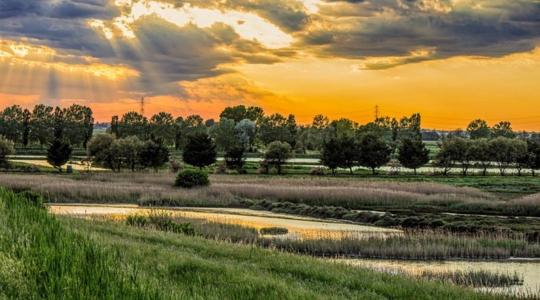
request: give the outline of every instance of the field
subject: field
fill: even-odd
[[[312,258],[286,254],[244,245],[238,245],[172,233],[142,229],[105,222],[93,222],[64,218],[59,220],[51,216],[34,201],[29,201],[27,197],[0,190],[0,217],[2,236],[0,243],[0,254],[3,258],[0,273],[0,295],[7,298],[82,298],[165,299],[192,298],[216,299],[251,298],[278,299],[335,299],[346,298],[383,299],[387,298],[412,299],[490,299],[497,298],[439,282],[431,282],[392,275],[320,261]]]
[[[0,173],[0,185],[16,192],[31,191],[50,203],[92,204],[114,205],[123,204],[132,207],[153,208],[151,216],[128,214],[78,215],[58,217],[62,226],[79,235],[90,235],[95,243],[107,249],[118,247],[134,247],[126,256],[130,262],[140,261],[144,266],[132,276],[143,279],[146,289],[154,282],[166,282],[159,298],[186,296],[181,290],[189,290],[187,297],[213,298],[218,296],[235,297],[236,289],[250,295],[277,288],[279,294],[268,293],[268,298],[281,298],[289,295],[294,298],[311,298],[315,295],[325,298],[323,287],[344,283],[346,270],[336,271],[335,277],[326,277],[315,271],[297,269],[267,273],[268,263],[250,260],[254,255],[282,257],[293,260],[298,259],[300,265],[322,263],[307,257],[432,261],[437,260],[493,260],[503,262],[511,258],[540,259],[540,182],[534,177],[468,176],[384,176],[327,177],[296,175],[281,176],[265,175],[210,175],[210,187],[191,189],[173,188],[174,174],[164,170],[159,172],[135,173],[86,172],[71,174],[39,173],[35,174],[13,173]],[[530,275],[490,272],[479,270],[436,272],[427,269],[426,274],[411,276],[402,273],[398,280],[427,280],[476,287],[511,286],[513,292],[508,295],[532,298],[538,295]],[[282,217],[303,218],[344,227],[358,225],[376,226],[372,234],[343,234],[315,229],[307,235],[296,236],[297,229]],[[234,216],[255,216],[260,214],[275,220],[267,224],[235,221]],[[340,298],[361,298],[366,289],[347,286]],[[247,276],[254,281],[253,286],[240,287],[233,284],[245,280],[237,266],[247,266]],[[217,290],[207,291],[201,287],[216,273],[225,275],[214,284]],[[188,264],[176,259],[186,258],[186,254],[177,253],[179,248],[192,254],[207,251],[209,256],[188,259]],[[379,234],[376,228],[397,230],[398,234]],[[171,270],[178,263],[182,270],[194,268],[194,274]],[[172,259],[166,261],[148,253],[156,253]],[[231,282],[235,291],[224,291],[226,284]],[[369,281],[386,275],[373,273]],[[527,288],[522,287],[522,276],[526,276]],[[184,286],[178,285],[178,280],[188,280]],[[276,263],[285,268],[282,264],[295,264],[288,261]],[[187,211],[180,214],[169,207]],[[397,298],[409,298],[406,292]],[[212,214],[202,212],[211,208]],[[196,217],[209,214],[215,217]],[[340,270],[347,266],[334,266]],[[353,272],[369,272],[363,269]]]

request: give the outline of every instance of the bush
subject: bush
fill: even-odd
[[[183,167],[182,163],[176,160],[171,160],[170,163],[170,171],[175,174],[179,172],[183,169]]]
[[[175,186],[185,188],[191,188],[199,186],[207,186],[210,184],[207,173],[197,170],[186,170],[179,173],[176,180]]]
[[[264,227],[266,228],[262,228],[259,230],[260,234],[265,235],[283,235],[288,234],[288,230],[287,228],[277,227]]]

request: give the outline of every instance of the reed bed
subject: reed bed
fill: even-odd
[[[483,270],[477,271],[465,271],[443,272],[423,271],[420,275],[421,278],[432,280],[439,280],[449,282],[457,285],[475,287],[508,287],[514,285],[523,285],[523,277],[519,276],[517,273],[511,274],[496,272],[491,272]]]

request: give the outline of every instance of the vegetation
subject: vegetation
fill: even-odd
[[[201,133],[188,136],[188,141],[185,149],[183,153],[183,158],[184,162],[197,167],[201,169],[212,164],[216,162],[217,153],[215,149],[215,145],[208,135],[204,133]]]
[[[208,299],[245,297],[275,299],[320,298],[371,298],[375,297],[409,299],[453,298],[471,299],[493,299],[494,297],[439,283],[421,281],[318,261],[310,258],[293,256],[241,245],[224,244],[195,237],[165,232],[153,232],[111,223],[91,223],[81,220],[64,219],[60,223],[40,208],[33,206],[19,196],[2,190],[0,200],[2,238],[0,242],[0,254],[3,262],[0,274],[0,296],[11,298],[121,298],[125,299],[186,298],[203,298]],[[19,237],[22,231],[35,242],[29,244]]]
[[[517,274],[494,273],[481,270],[479,271],[463,271],[449,272],[445,273],[424,271],[420,276],[423,278],[433,280],[440,280],[450,282],[458,285],[476,287],[506,287],[514,285],[519,285],[523,283],[523,279]]]
[[[7,157],[7,156],[11,155],[15,153],[14,144],[14,143],[1,136],[0,137],[0,168],[5,168],[9,167],[9,163]]]
[[[414,170],[415,176],[417,168],[421,167],[429,162],[429,151],[425,145],[421,140],[415,139],[417,140],[409,139],[404,139],[399,146],[398,152],[400,153],[398,157],[399,161],[404,167],[409,168]]]
[[[60,139],[55,139],[51,144],[48,149],[47,154],[47,162],[59,171],[62,171],[61,167],[69,161],[72,151],[71,146],[67,143]]]
[[[287,142],[274,141],[268,145],[268,148],[265,154],[265,163],[267,164],[267,168],[270,167],[276,167],[278,175],[282,174],[283,164],[290,158],[291,154],[291,147]]]
[[[175,186],[185,188],[191,188],[195,187],[208,186],[210,182],[206,173],[200,170],[184,170],[178,174],[175,182]]]

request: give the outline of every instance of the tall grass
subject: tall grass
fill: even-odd
[[[431,280],[438,280],[447,281],[459,285],[475,287],[506,287],[514,285],[519,285],[523,284],[523,278],[516,274],[508,274],[496,272],[491,272],[483,270],[478,271],[465,271],[441,272],[423,271],[420,275],[420,277]]]
[[[151,299],[160,297],[160,291],[147,286],[136,277],[137,264],[117,265],[122,256],[119,252],[111,251],[101,248],[82,236],[66,231],[55,219],[49,216],[45,210],[32,204],[25,198],[0,188],[0,296],[15,299],[114,299]]]
[[[215,176],[211,178],[212,186],[205,188],[188,190],[173,188],[174,177],[169,174],[110,174],[82,175],[78,177],[69,177],[50,175],[28,175],[0,174],[0,185],[18,190],[29,189],[40,193],[50,202],[122,203],[139,203],[149,205],[176,206],[247,207],[253,204],[249,200],[287,201],[293,203],[301,203],[313,206],[333,206],[356,210],[361,209],[373,210],[404,209],[429,212],[477,213],[540,216],[540,206],[530,201],[504,201],[477,189],[458,187],[425,182],[403,183],[376,181],[363,181],[303,178],[299,179],[268,179],[240,177]]]

